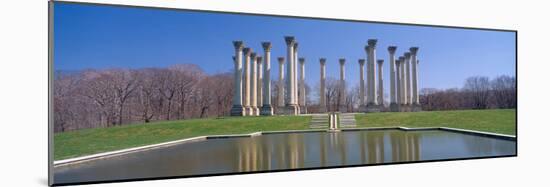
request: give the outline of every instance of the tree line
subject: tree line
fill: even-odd
[[[220,73],[212,75],[208,75],[195,65],[189,64],[180,64],[165,68],[121,69],[87,70],[76,72],[54,72],[53,98],[54,112],[54,132],[60,132],[87,128],[106,127],[132,123],[146,123],[159,120],[174,120],[228,115],[232,103],[233,77],[231,73]]]
[[[517,108],[517,97],[516,78],[511,76],[502,75],[496,77],[491,80],[489,77],[479,76],[475,76],[467,78],[462,88],[443,89],[425,88],[420,90],[420,101],[423,110],[445,110],[468,109],[480,109],[503,108]]]

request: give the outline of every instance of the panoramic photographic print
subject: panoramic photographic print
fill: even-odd
[[[451,27],[236,13],[56,2],[50,4],[51,96],[51,176],[54,185],[62,185],[277,171],[486,158],[517,156],[516,132],[517,126],[516,31]]]

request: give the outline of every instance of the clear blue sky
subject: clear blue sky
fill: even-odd
[[[386,91],[389,86],[388,45],[398,45],[397,54],[401,55],[412,46],[419,46],[419,80],[420,88],[443,88],[462,87],[464,81],[467,77],[477,75],[487,76],[492,78],[498,75],[515,75],[515,33],[509,32],[474,30],[383,24],[288,18],[169,10],[72,4],[56,3],[54,23],[54,69],[71,71],[92,68],[98,69],[113,68],[167,67],[173,64],[184,63],[197,64],[209,74],[232,71],[233,67],[232,57],[234,53],[233,40],[242,40],[249,47],[258,52],[262,52],[261,41],[272,41],[272,78],[278,78],[278,68],[276,57],[286,57],[286,47],[283,36],[294,35],[299,43],[299,56],[306,58],[306,78],[309,85],[314,86],[318,84],[319,76],[319,57],[327,58],[327,76],[338,78],[338,58],[346,58],[346,77],[354,86],[358,81],[358,58],[366,58],[364,47],[368,39],[378,39],[377,58],[384,59],[384,76]]]

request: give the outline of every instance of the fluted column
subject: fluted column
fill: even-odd
[[[404,72],[405,66],[404,67],[405,62],[405,58],[402,56],[399,57],[399,61],[400,81],[400,88],[401,100],[400,105],[402,106],[407,104],[406,101],[406,95],[405,88],[406,83],[405,79],[405,70]],[[405,108],[401,108],[402,111]]]
[[[389,46],[388,49],[389,55],[390,75],[390,111],[394,111],[392,112],[398,111],[398,108],[396,96],[396,84],[395,59],[395,54],[397,47],[395,46]]]
[[[300,112],[303,114],[307,113],[306,101],[306,97],[305,80],[305,58],[299,58],[300,68],[300,72],[299,91],[299,98]]]
[[[339,110],[340,112],[344,112],[348,111],[345,109],[347,108],[345,103],[346,99],[346,91],[345,72],[345,60],[346,59],[342,58],[340,60],[339,58],[340,70],[340,81],[339,86],[340,84],[339,91]]]
[[[326,97],[325,90],[326,72],[326,66],[325,68],[326,63],[326,59],[324,58],[320,58],[320,90],[319,95],[320,99],[319,104],[320,102],[320,112],[323,113],[327,111],[326,108]]]
[[[245,59],[244,68],[244,103],[245,115],[250,115],[251,111],[250,102],[250,65],[251,55],[250,57],[252,50],[249,48],[244,48],[243,51]]]
[[[298,54],[298,42],[295,42],[294,45],[294,52],[293,56],[294,58],[292,62],[293,62],[293,82],[294,92],[293,90],[294,98],[294,102],[292,102],[298,106],[298,114],[300,113],[299,110],[299,101],[300,99],[298,95],[299,90],[298,86],[299,82],[298,81],[298,65],[299,61]]]
[[[285,81],[284,69],[284,65],[285,61],[284,57],[279,57],[277,58],[279,65],[279,73],[278,92],[277,105],[279,108],[279,110],[283,110],[282,109],[285,105],[285,84],[284,79]]]
[[[379,106],[383,107],[384,105],[384,100],[383,77],[383,62],[385,62],[381,59],[379,59],[378,61],[377,59],[378,71],[378,101],[377,101]]]
[[[377,40],[375,39],[369,39],[368,42],[368,50],[369,48],[368,55],[368,61],[370,61],[371,71],[370,80],[371,78],[371,84],[369,87],[371,90],[371,102],[370,104],[374,106],[377,105],[377,93],[376,80],[375,82],[376,76],[376,69],[375,65],[376,57],[376,48]],[[366,104],[369,105],[369,103]]]
[[[360,83],[359,82],[360,89],[359,94],[360,106],[359,106],[361,110],[365,107],[365,85],[364,76],[365,78],[364,71],[365,59],[359,59],[358,61],[359,65],[359,69]]]
[[[251,76],[250,81],[251,79],[250,92],[250,106],[251,110],[250,111],[250,115],[255,116],[259,114],[259,111],[257,105],[257,58],[256,53],[251,53],[250,57],[252,61],[251,62],[251,70],[250,74]]]
[[[271,78],[270,74],[271,68],[270,62],[271,56],[271,43],[269,42],[262,42],[262,46],[264,50],[264,62],[263,75],[264,73],[263,82],[263,94],[262,99],[263,99],[262,103],[263,103],[261,110],[261,115],[266,115],[270,116],[273,115],[273,109],[271,103],[271,82],[270,78]],[[281,69],[283,69],[282,66]],[[283,62],[284,64],[284,59]]]
[[[288,61],[287,70],[287,83],[285,91],[286,91],[286,97],[285,101],[286,107],[286,111],[285,113],[289,115],[297,115],[298,113],[297,105],[296,100],[296,79],[295,64],[294,62],[295,58],[294,56],[296,51],[294,49],[295,45],[295,41],[294,37],[288,36],[284,38],[287,45],[287,63]]]
[[[396,96],[397,111],[400,111],[400,106],[402,102],[402,94],[401,89],[402,91],[401,72],[401,58],[399,58],[395,60],[395,67],[396,69],[395,71],[396,75],[395,73],[396,82],[395,80],[396,86],[395,84],[396,92],[395,90]]]
[[[411,60],[410,58],[411,56],[409,52],[406,52],[405,55],[405,64],[406,88],[406,93],[407,105],[411,105],[412,101],[412,97],[411,78],[411,73],[410,68]]]
[[[418,106],[420,105],[419,100],[418,81],[418,66],[417,53],[419,48],[417,47],[411,47],[410,50],[411,55],[412,71],[412,104]]]
[[[367,52],[367,61],[368,75],[367,75],[369,79],[368,82],[369,84],[367,88],[368,94],[366,110],[366,112],[379,112],[380,110],[379,106],[378,105],[378,97],[376,77],[377,72],[376,71],[376,48],[377,40],[375,39],[369,39],[368,42],[368,46],[365,48]]]
[[[263,58],[260,56],[258,56],[257,59],[257,98],[257,107],[260,109],[263,105],[263,60],[262,62]],[[258,113],[260,113],[259,111]]]
[[[233,41],[233,44],[235,48],[235,56],[233,56],[234,66],[234,82],[233,105],[230,111],[230,115],[235,116],[242,116],[244,115],[242,103],[242,64],[243,46],[244,46],[242,41]]]

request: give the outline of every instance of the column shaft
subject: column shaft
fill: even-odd
[[[242,41],[235,41],[233,42],[235,49],[235,56],[233,56],[234,66],[234,84],[233,101],[233,105],[230,112],[230,115],[235,116],[241,116],[245,113],[243,113],[242,98],[242,65],[243,45]]]
[[[244,92],[245,90],[244,97],[244,106],[246,115],[249,115],[250,113],[250,60],[251,60],[250,56],[251,52],[250,48],[244,48],[243,50],[245,58],[244,71],[244,80],[245,78],[244,85]]]
[[[251,66],[252,64],[250,76],[251,75],[250,81],[251,79],[250,92],[250,106],[251,108],[250,115],[254,116],[258,115],[257,100],[257,60],[256,55],[257,54],[253,53],[251,55]]]
[[[288,61],[287,74],[288,74],[287,78],[286,97],[286,113],[290,115],[295,115],[299,114],[299,109],[297,105],[297,80],[295,56],[296,52],[294,49],[296,45],[295,42],[296,44],[294,37],[285,37],[285,41],[287,45],[287,63]]]
[[[271,43],[269,42],[262,42],[262,44],[264,51],[263,79],[262,102],[263,104],[261,110],[261,115],[269,115],[267,116],[273,115],[273,109],[271,103],[271,77],[270,73],[271,69],[270,61],[271,57],[270,53],[271,47]]]
[[[299,105],[299,101],[298,92],[299,91],[298,84],[299,84],[298,77],[298,44],[296,41],[294,44],[294,56],[293,54],[294,59],[292,60],[293,64],[293,97],[294,99],[292,104]]]
[[[378,104],[377,97],[377,91],[376,84],[377,84],[375,80],[376,78],[376,69],[375,65],[376,61],[376,48],[377,40],[375,39],[369,39],[368,42],[368,48],[367,46],[368,52],[368,57],[367,61],[371,68],[369,78],[370,76],[370,83],[369,87],[370,91],[370,97],[371,95],[370,102],[366,104],[368,105],[372,105],[374,106]]]
[[[411,77],[411,73],[410,69],[411,59],[410,53],[406,52],[408,53],[405,53],[406,62],[405,64],[405,68],[406,74],[405,72],[406,78],[406,91],[407,103],[409,106],[412,102],[412,98]]]
[[[360,88],[359,94],[360,106],[361,108],[365,106],[365,92],[364,69],[365,60],[364,59],[358,59],[359,67],[360,84],[358,85],[360,85],[359,90]]]
[[[300,108],[301,113],[306,113],[306,97],[305,80],[305,58],[299,58],[300,67],[300,71],[299,90],[299,104],[301,108],[301,110]]]
[[[257,57],[257,72],[258,76],[257,85],[257,104],[258,108],[262,107],[263,105],[263,61],[262,57]]]
[[[395,61],[395,80],[396,78],[395,85],[396,103],[399,107],[403,101],[403,97],[401,97],[401,60],[399,59]]]
[[[404,57],[400,57],[400,64],[399,62],[400,70],[400,77],[401,95],[401,105],[405,105],[407,104],[406,93],[406,81],[405,68],[405,64],[406,62]]]
[[[339,110],[341,112],[346,112],[347,107],[346,104],[346,91],[345,72],[345,58],[344,60],[343,58],[339,60],[340,66],[340,77],[339,98],[340,99],[339,102],[340,107]]]
[[[284,66],[285,60],[284,62],[284,57],[280,57],[278,58],[279,66],[279,73],[278,92],[278,96],[277,101],[278,99],[277,106],[280,107],[284,107],[285,105],[285,81],[284,83],[285,77],[284,70]]]
[[[319,95],[320,99],[319,104],[320,102],[320,112],[326,112],[326,100],[325,89],[326,73],[325,62],[326,64],[326,59],[322,58],[320,60],[320,90]]]
[[[383,106],[384,104],[383,79],[383,60],[379,60],[377,61],[378,67],[378,101],[378,105]]]
[[[411,47],[410,50],[411,54],[412,72],[412,98],[412,104],[416,105],[420,105],[419,101],[418,78],[418,64],[417,55],[418,47]]]

